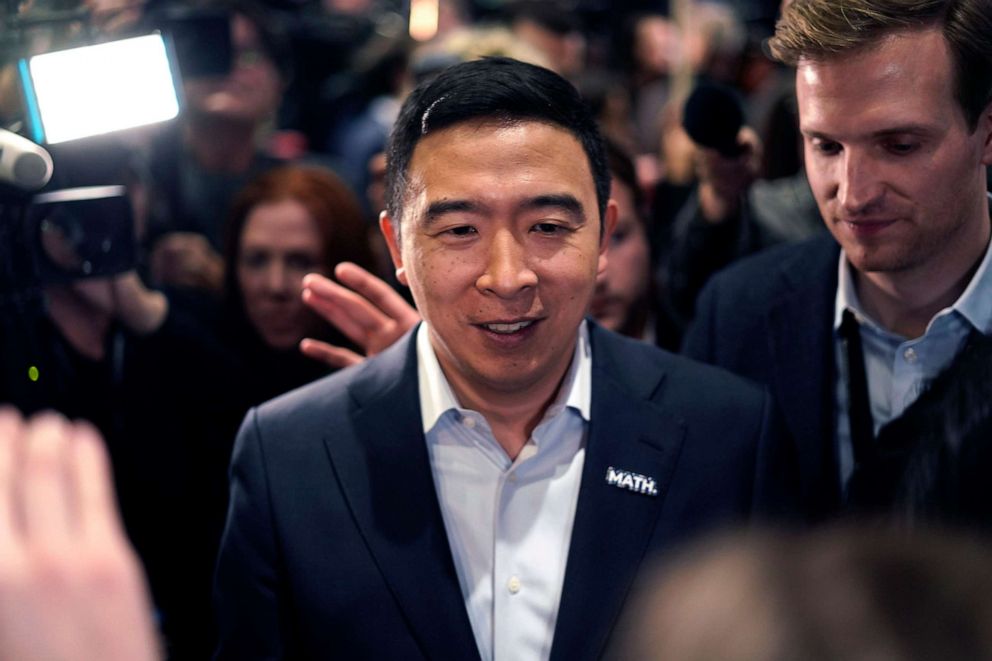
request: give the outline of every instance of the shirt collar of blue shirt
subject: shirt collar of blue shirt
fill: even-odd
[[[423,430],[426,435],[437,423],[443,414],[452,409],[457,410],[461,408],[440,366],[430,341],[427,323],[423,322],[417,330],[418,379]],[[569,370],[555,399],[546,412],[545,419],[555,415],[568,407],[577,411],[585,421],[590,421],[591,401],[591,374],[592,360],[587,323],[584,319],[580,325],[577,340]]]
[[[984,257],[967,287],[951,307],[940,311],[934,318],[956,311],[974,327],[985,334],[992,334],[992,241],[986,248]],[[865,323],[884,335],[892,335],[864,312],[858,298],[850,265],[843,250],[840,255],[838,270],[838,285],[835,303],[834,331],[839,330],[844,310],[849,309],[853,312],[860,323]],[[989,200],[992,207],[992,193],[989,193]]]

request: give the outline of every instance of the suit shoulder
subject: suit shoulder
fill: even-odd
[[[645,376],[633,377],[655,382],[653,389],[647,390],[643,384],[637,389],[630,389],[631,396],[641,394],[664,411],[685,421],[693,430],[707,430],[729,442],[730,437],[751,443],[754,431],[760,428],[771,404],[767,390],[759,384],[718,367],[647,345],[647,355],[643,355],[636,371]],[[627,383],[638,383],[629,377]]]
[[[719,289],[726,294],[734,295],[774,291],[807,277],[821,278],[823,269],[835,268],[839,254],[839,247],[830,235],[820,235],[803,241],[778,245],[737,261],[715,275],[705,289]]]
[[[750,380],[735,374],[723,368],[701,362],[682,355],[668,354],[666,369],[669,375],[669,389],[679,389],[692,397],[705,399],[707,406],[711,406],[716,410],[728,405],[763,406],[765,398],[764,388]]]
[[[615,378],[628,386],[632,393],[650,394],[655,392],[659,383],[668,391],[677,390],[696,398],[704,395],[708,402],[728,400],[746,401],[755,404],[762,402],[764,395],[761,387],[724,369],[703,363],[697,360],[673,353],[644,342],[621,336],[599,328],[595,334],[594,342],[605,349],[600,355],[612,368]]]
[[[317,414],[326,415],[327,411],[346,400],[349,387],[364,367],[365,364],[344,369],[292,390],[264,403],[257,407],[259,418],[270,424],[285,420],[295,420],[301,417],[311,417]]]
[[[325,419],[329,415],[339,415],[347,411],[361,392],[367,397],[387,390],[415,366],[415,344],[412,340],[413,334],[409,332],[385,351],[356,365],[343,369],[270,400],[258,407],[258,417],[269,423],[278,423],[286,420],[298,424],[301,419]]]
[[[700,331],[713,332],[712,324],[727,325],[737,334],[748,332],[754,324],[760,324],[769,310],[785,298],[798,294],[817,300],[833,291],[836,285],[839,245],[827,234],[801,242],[775,247],[739,261],[712,277],[700,293],[696,307],[696,316],[687,333],[685,347],[692,347]],[[691,350],[690,355],[700,355]],[[719,331],[725,335],[728,330]]]
[[[323,440],[328,433],[344,434],[349,427],[354,407],[350,391],[355,382],[367,368],[364,363],[334,373],[272,399],[250,410],[243,421],[235,443],[234,458],[253,456],[271,467],[293,466],[293,470],[278,473],[289,474],[314,461],[316,457],[323,456]]]

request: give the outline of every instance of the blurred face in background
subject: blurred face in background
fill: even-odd
[[[189,107],[195,112],[242,122],[257,123],[273,115],[280,104],[283,86],[278,69],[264,48],[256,26],[243,15],[233,14],[231,25],[232,54],[231,71],[225,77],[202,77],[187,81],[185,89]]]
[[[611,189],[611,198],[617,203],[618,215],[616,228],[610,240],[609,255],[609,264],[604,273],[599,276],[590,312],[598,322],[607,328],[619,332],[629,332],[628,324],[633,314],[645,302],[650,276],[650,251],[645,229],[634,203],[632,191],[614,176]]]
[[[303,276],[311,272],[325,273],[322,239],[317,223],[301,203],[291,198],[278,201],[259,204],[248,215],[240,238],[237,263],[237,279],[247,317],[262,339],[271,347],[284,350],[292,348],[313,329],[316,320],[303,303],[301,297]]]
[[[674,23],[660,16],[646,16],[637,23],[634,35],[634,54],[638,69],[649,78],[665,76],[673,72],[678,67],[679,54],[681,46],[681,38],[677,28]]]
[[[542,26],[533,20],[521,19],[515,22],[513,26],[513,32],[516,37],[536,48],[548,58],[551,68],[561,75],[567,77],[573,76],[579,73],[584,65],[586,46],[585,38],[581,33],[576,31],[565,34],[559,34]]]

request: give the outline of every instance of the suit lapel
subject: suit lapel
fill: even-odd
[[[373,558],[391,590],[426,658],[434,659],[478,659],[478,651],[465,608],[435,489],[421,421],[417,378],[415,333],[411,333],[397,346],[382,355],[357,378],[351,390],[357,408],[351,417],[355,434],[342,434],[324,439],[337,479]],[[331,421],[330,428],[339,427],[341,421]]]
[[[611,372],[637,372],[641,366],[614,364],[603,345],[616,341],[597,329],[593,335],[594,365],[591,419],[584,466],[551,656],[552,661],[595,659],[601,655],[652,536],[681,448],[686,426],[676,414],[648,401],[650,394],[661,380],[656,372],[647,377],[640,388],[624,383]],[[609,468],[647,476],[656,480],[657,496],[646,495],[606,483]]]
[[[779,275],[789,283],[790,293],[769,310],[768,321],[772,376],[770,386],[781,409],[789,431],[797,444],[801,474],[809,505],[817,512],[831,511],[839,501],[836,473],[836,455],[833,443],[835,363],[832,329],[839,254],[835,243],[817,243],[823,247],[811,260],[805,253],[803,259],[785,263]]]

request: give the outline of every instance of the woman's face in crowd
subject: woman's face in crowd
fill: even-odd
[[[260,204],[249,213],[240,238],[237,278],[247,316],[252,325],[267,344],[275,349],[290,349],[311,332],[314,318],[301,300],[302,278],[309,272],[323,272],[324,259],[321,236],[317,224],[303,205],[295,200],[288,199]]]

